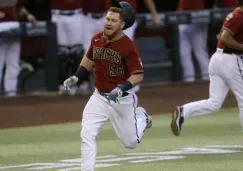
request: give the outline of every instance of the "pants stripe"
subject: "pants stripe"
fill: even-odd
[[[243,76],[242,72],[240,68],[239,62],[239,58],[237,58],[237,62],[239,71],[242,79],[243,81]],[[242,59],[242,58],[241,57],[241,59]],[[242,62],[243,62],[243,61],[242,60]]]
[[[137,124],[136,111],[136,106],[135,105],[136,103],[134,95],[133,94],[133,99],[134,103],[133,101],[134,112],[135,126],[136,130],[137,142],[140,143],[138,132]]]

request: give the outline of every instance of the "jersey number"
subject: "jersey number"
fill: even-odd
[[[120,76],[124,75],[124,70],[122,66],[120,65],[110,64],[109,67],[110,71],[110,75],[113,76]]]

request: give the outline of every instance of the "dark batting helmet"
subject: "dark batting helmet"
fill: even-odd
[[[124,30],[130,27],[134,24],[135,20],[135,14],[133,10],[133,9],[130,4],[124,1],[118,2],[115,0],[113,0],[112,3],[112,5],[113,7],[122,8],[124,12],[124,15],[125,25],[123,29]]]
[[[243,0],[237,0],[238,5],[242,5],[243,4]]]

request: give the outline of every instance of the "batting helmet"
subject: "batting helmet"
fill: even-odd
[[[124,12],[124,15],[125,25],[123,29],[124,30],[130,27],[134,24],[135,20],[135,14],[133,10],[133,9],[130,4],[124,1],[118,2],[115,0],[113,0],[112,5],[113,7],[122,8]]]
[[[243,0],[237,0],[237,4],[240,5],[242,5],[243,4]]]

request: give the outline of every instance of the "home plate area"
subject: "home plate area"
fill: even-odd
[[[198,147],[193,147],[183,148],[179,150],[170,151],[154,152],[126,153],[118,155],[97,156],[96,161],[96,168],[109,167],[114,167],[119,166],[124,164],[128,164],[137,163],[135,164],[150,162],[170,160],[175,160],[184,158],[188,155],[203,154],[222,154],[243,153],[243,145],[208,145],[210,146]],[[55,163],[34,163],[18,165],[4,166],[0,166],[0,170],[12,169],[17,169],[21,168],[29,170],[38,170],[57,169],[57,171],[75,171],[80,169],[81,158],[76,158],[78,159],[73,159],[61,160]]]

